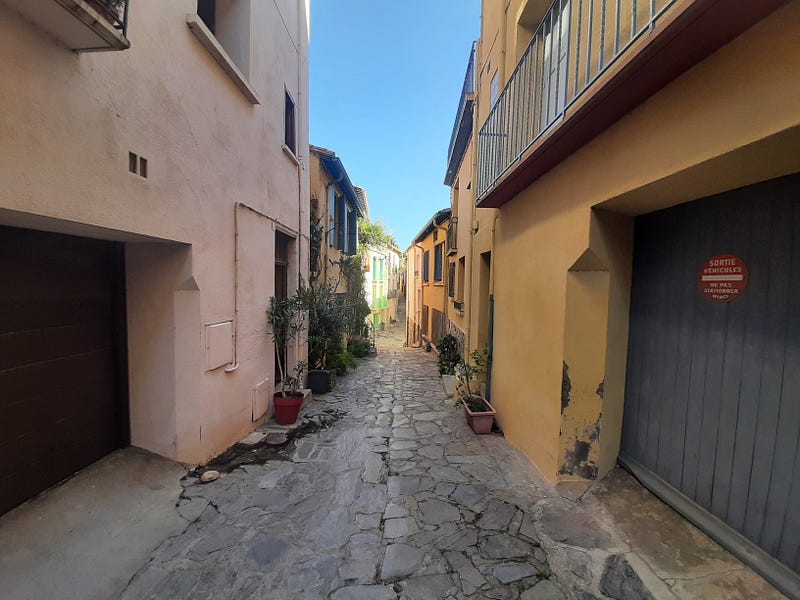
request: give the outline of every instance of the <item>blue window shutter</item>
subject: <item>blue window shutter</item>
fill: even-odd
[[[357,250],[357,236],[358,232],[357,211],[354,209],[348,213],[348,231],[347,250],[347,254],[352,255],[356,254]]]
[[[346,238],[345,237],[345,220],[346,216],[344,196],[338,196],[336,199],[336,231],[337,235],[336,240],[336,248],[344,251]]]
[[[335,190],[333,185],[328,185],[328,226],[329,230],[328,237],[328,242],[331,247],[335,247],[336,243],[336,236],[335,217],[336,213],[335,198]]]

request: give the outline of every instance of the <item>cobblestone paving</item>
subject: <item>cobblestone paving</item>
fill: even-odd
[[[436,370],[435,354],[402,347],[399,331],[379,339],[379,356],[361,360],[357,369],[339,380],[336,391],[319,398],[307,410],[311,415],[335,408],[345,414],[329,428],[297,438],[283,460],[271,460],[262,465],[241,467],[204,486],[188,477],[178,508],[190,523],[184,532],[163,542],[129,584],[124,598],[231,598],[363,600],[465,598],[547,600],[651,597],[627,562],[621,546],[574,503],[559,496],[500,435],[475,436],[465,424],[463,413],[446,397]]]

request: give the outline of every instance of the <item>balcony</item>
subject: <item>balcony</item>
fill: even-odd
[[[444,184],[451,187],[454,182],[465,151],[473,130],[473,117],[475,82],[475,44],[473,43],[463,84],[459,103],[448,149],[447,167]]]
[[[450,221],[448,225],[446,239],[446,254],[449,255],[453,254],[457,252],[457,228],[458,218],[454,216]]]
[[[679,3],[675,0],[555,0],[543,17],[511,76],[498,96],[478,134],[477,150],[476,203],[481,207],[500,207],[535,180],[682,73],[779,6],[781,0],[697,0]]]
[[[31,22],[50,34],[68,48],[79,52],[121,50],[129,48],[130,44],[127,38],[128,8],[129,0],[0,0]]]

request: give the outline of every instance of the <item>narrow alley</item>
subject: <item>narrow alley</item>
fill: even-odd
[[[635,523],[628,532],[610,525],[602,490],[564,498],[500,435],[474,436],[443,389],[436,368],[435,353],[403,347],[400,326],[378,340],[379,355],[362,360],[355,371],[340,379],[336,389],[309,405],[302,422],[331,425],[299,437],[262,465],[242,465],[209,484],[200,484],[197,475],[185,478],[178,509],[190,523],[183,532],[161,543],[124,590],[124,599],[238,598],[363,600],[465,598],[545,600],[608,598],[625,599],[668,598],[781,598],[770,586],[630,481],[631,495],[640,501],[648,528]],[[651,542],[668,566],[656,576],[628,543],[628,536]],[[667,557],[673,542],[680,555],[672,566]]]

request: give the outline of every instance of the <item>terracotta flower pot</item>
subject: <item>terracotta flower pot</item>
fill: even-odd
[[[491,432],[494,417],[496,413],[495,409],[484,399],[483,401],[488,409],[485,411],[474,412],[469,409],[466,403],[462,400],[466,418],[468,424],[475,434],[487,434]]]
[[[291,425],[296,421],[303,399],[303,394],[299,393],[295,395],[291,395],[287,397],[283,397],[279,392],[273,395],[273,404],[276,423],[283,425]]]

